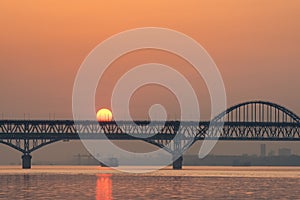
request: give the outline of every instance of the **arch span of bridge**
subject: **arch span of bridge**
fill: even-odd
[[[46,145],[62,140],[67,140],[92,139],[99,140],[107,138],[111,140],[142,140],[165,150],[173,155],[173,169],[182,169],[182,163],[182,153],[188,149],[195,141],[206,139],[219,140],[270,141],[300,141],[300,119],[296,114],[282,106],[270,102],[258,101],[250,101],[233,106],[224,111],[210,121],[186,122],[173,121],[148,123],[144,121],[138,121],[134,123],[125,121],[121,122],[106,122],[82,121],[74,123],[72,120],[0,120],[0,142],[22,152],[22,168],[31,168],[31,153]],[[172,140],[176,134],[180,134],[179,140]],[[154,133],[158,133],[152,136],[146,137]]]

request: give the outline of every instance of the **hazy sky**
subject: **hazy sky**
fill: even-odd
[[[300,103],[299,83],[300,61],[299,57],[300,47],[300,2],[296,0],[242,1],[233,0],[221,1],[165,1],[161,0],[141,1],[109,1],[105,2],[95,1],[27,1],[1,0],[0,5],[0,71],[0,112],[4,118],[23,118],[25,113],[32,118],[49,118],[49,113],[55,113],[56,118],[71,118],[72,89],[75,76],[80,65],[89,52],[98,44],[109,36],[128,29],[149,26],[155,26],[173,29],[186,34],[198,41],[208,52],[217,64],[224,80],[229,106],[240,102],[257,99],[272,101],[287,107],[300,115]],[[116,78],[121,75],[115,72],[120,72],[134,64],[152,61],[158,61],[179,66],[182,61],[174,62],[174,57],[156,51],[150,52],[135,52],[118,60],[111,67],[120,68],[107,74],[97,92],[95,107],[110,107],[110,91]],[[133,102],[138,110],[136,117],[142,116],[143,106],[160,99],[154,96],[150,99],[141,91]],[[193,72],[184,65],[180,65],[181,69],[194,85],[197,91],[197,96],[201,99],[205,86],[193,76]],[[204,98],[201,102],[205,112],[209,112],[208,108],[209,100]],[[176,106],[176,102],[167,102],[161,98],[162,103],[169,107]],[[152,87],[151,92],[158,90]],[[164,92],[159,89],[159,94]]]
[[[154,26],[170,28],[184,33],[196,39],[210,54],[218,66],[222,74],[227,92],[228,104],[232,105],[247,100],[258,99],[274,101],[285,106],[300,114],[300,94],[298,90],[299,81],[300,23],[299,1],[171,1],[132,1],[126,3],[122,1],[114,1],[103,3],[97,1],[88,3],[84,1],[21,1],[9,1],[0,1],[0,22],[1,26],[0,39],[1,94],[0,105],[0,110],[5,116],[22,117],[24,113],[29,113],[33,116],[48,118],[49,112],[56,113],[57,117],[71,117],[71,102],[72,88],[76,73],[83,60],[94,47],[109,36],[128,29],[147,26]],[[98,105],[110,106],[106,96],[99,93],[96,100]],[[105,98],[102,103],[100,98]],[[111,87],[108,83],[105,87]]]

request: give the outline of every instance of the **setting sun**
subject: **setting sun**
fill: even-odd
[[[98,111],[96,115],[97,116],[97,120],[101,122],[105,122],[112,121],[112,113],[109,109],[103,108],[99,110]]]

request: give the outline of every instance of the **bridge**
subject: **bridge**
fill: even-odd
[[[105,139],[116,140],[142,140],[158,147],[163,148],[173,156],[173,169],[181,169],[183,159],[181,155],[185,151],[198,140],[210,139],[210,140],[261,141],[300,141],[300,118],[294,113],[286,108],[274,103],[262,101],[250,101],[233,106],[221,113],[210,121],[190,122],[171,121],[161,122],[136,121],[135,123],[126,121],[112,122],[79,121],[65,120],[0,120],[0,142],[22,152],[22,168],[27,169],[31,168],[31,153],[49,144],[63,140],[101,140]]]

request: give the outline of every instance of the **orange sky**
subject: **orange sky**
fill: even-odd
[[[170,28],[184,33],[196,39],[210,54],[218,66],[222,74],[227,92],[228,104],[232,105],[247,100],[259,99],[273,101],[286,106],[300,115],[299,73],[300,31],[300,2],[296,0],[284,1],[198,1],[164,1],[160,0],[152,1],[113,1],[102,3],[98,1],[93,2],[79,1],[25,1],[1,0],[0,5],[0,23],[1,27],[0,36],[0,90],[1,94],[0,105],[0,112],[7,118],[23,118],[23,113],[30,113],[31,118],[48,118],[48,113],[56,113],[56,118],[71,118],[72,90],[73,84],[77,70],[85,57],[95,46],[106,38],[112,35],[128,29],[147,26],[154,26]],[[97,92],[96,106],[104,106],[109,107],[109,97],[101,95],[106,93]],[[109,88],[111,83],[108,79],[102,87]],[[135,61],[119,62],[119,67]],[[206,98],[202,104],[209,104]],[[201,96],[201,90],[197,96]]]

